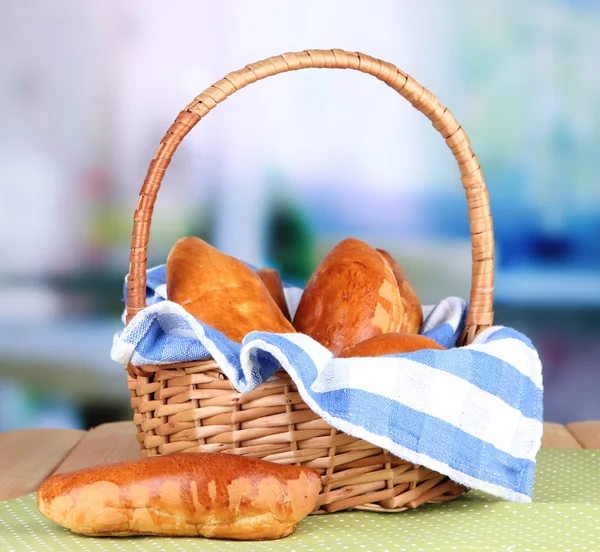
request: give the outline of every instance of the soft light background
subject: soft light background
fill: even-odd
[[[158,143],[175,116],[198,93],[230,71],[274,54],[311,48],[340,48],[363,51],[396,64],[440,97],[466,129],[483,166],[490,191],[497,239],[496,321],[528,333],[538,347],[545,366],[546,420],[562,422],[600,417],[600,3],[590,0],[420,1],[327,1],[128,2],[3,0],[0,13],[0,430],[42,426],[81,427],[131,417],[124,369],[108,358],[113,334],[120,326],[121,283],[127,269],[132,217],[141,183]],[[151,264],[162,263],[176,238],[193,233],[206,238],[225,251],[256,264],[276,266],[288,280],[303,283],[328,249],[343,237],[354,236],[394,252],[424,302],[434,302],[447,295],[469,295],[470,247],[464,194],[451,153],[429,122],[383,83],[357,72],[314,70],[285,74],[257,83],[224,102],[187,137],[175,156],[159,195],[151,237]]]

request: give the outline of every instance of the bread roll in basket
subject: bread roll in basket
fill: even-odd
[[[316,469],[321,476],[322,488],[315,513],[333,512],[351,508],[379,511],[400,511],[426,503],[451,500],[465,491],[464,487],[433,471],[394,457],[385,450],[332,428],[303,402],[290,377],[281,369],[275,379],[246,394],[237,392],[212,359],[171,365],[128,367],[128,382],[142,456],[153,456],[189,451],[206,452],[224,452],[260,458],[282,464],[296,464]],[[288,71],[306,68],[354,69],[374,76],[395,90],[428,118],[446,141],[458,164],[468,204],[472,245],[472,283],[467,321],[461,344],[469,344],[479,331],[492,325],[494,249],[492,223],[487,192],[481,169],[463,129],[435,96],[393,65],[366,55],[333,49],[288,53],[261,61],[229,74],[196,97],[178,116],[165,135],[149,168],[135,213],[129,272],[127,279],[127,322],[146,306],[147,249],[154,203],[165,171],[178,145],[193,127],[219,103],[238,90],[260,79]]]

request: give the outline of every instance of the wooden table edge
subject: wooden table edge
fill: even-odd
[[[36,490],[45,478],[52,474],[113,461],[127,460],[139,457],[139,446],[135,438],[137,431],[133,421],[125,421],[102,424],[87,431],[79,430],[47,430],[80,433],[80,438],[61,456],[60,460],[46,470],[47,474],[44,478],[38,481],[33,481],[21,495],[8,497],[0,496],[0,500],[6,500],[27,494]],[[565,425],[545,421],[542,442],[542,448],[583,449],[600,450],[600,419],[583,422],[575,422]],[[114,447],[107,448],[103,447],[93,450],[94,443],[97,448],[100,439],[102,443],[110,442],[114,438]],[[21,430],[25,432],[31,431],[32,438],[36,430]],[[26,450],[32,450],[35,444],[30,447],[22,447]],[[86,446],[92,447],[89,452],[85,451]],[[31,489],[34,484],[35,488]]]

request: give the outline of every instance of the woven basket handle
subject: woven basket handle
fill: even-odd
[[[481,168],[465,133],[453,116],[434,95],[410,77],[391,64],[361,53],[353,53],[335,49],[331,50],[309,50],[299,53],[288,53],[261,61],[229,74],[196,97],[179,115],[166,133],[150,166],[141,191],[135,215],[128,278],[127,321],[146,306],[147,247],[154,204],[165,171],[178,145],[199,120],[219,103],[235,92],[256,81],[272,75],[304,68],[323,68],[352,69],[373,75],[401,94],[417,109],[427,116],[443,137],[456,158],[467,197],[472,245],[472,277],[469,309],[463,341],[469,344],[480,330],[491,325],[493,321],[494,241],[489,199]]]

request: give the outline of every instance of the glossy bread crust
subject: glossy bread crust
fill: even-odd
[[[330,252],[313,273],[304,291],[294,318],[294,325],[297,331],[307,334],[330,350],[334,355],[340,353],[345,348],[376,335],[392,332],[404,331],[405,313],[396,278],[390,265],[376,250],[360,240],[350,238],[341,242]]]
[[[419,333],[423,322],[422,306],[415,291],[401,268],[391,255],[386,251],[381,248],[376,250],[386,259],[395,275],[400,291],[401,299],[403,303],[405,316],[404,326],[407,333]]]
[[[233,341],[241,343],[246,335],[253,331],[261,331],[277,333],[288,333],[296,331],[278,306],[261,279],[252,269],[242,262],[221,252],[197,237],[186,237],[177,241],[169,253],[166,265],[167,295],[170,300],[181,305],[197,319],[218,330]]]
[[[269,268],[263,268],[256,271],[269,292],[271,296],[282,312],[287,320],[291,320],[291,318],[284,292],[283,283],[279,274],[275,269]]]
[[[311,469],[276,464],[261,460],[227,454],[179,453],[100,466],[50,477],[39,487],[37,501],[40,512],[52,521],[77,533],[90,535],[119,536],[147,534],[178,536],[198,536],[244,540],[278,539],[293,533],[298,523],[314,509],[321,486],[319,474]]]
[[[375,357],[393,354],[408,353],[426,349],[445,350],[445,348],[429,338],[422,335],[411,333],[391,333],[389,334],[379,335],[347,348],[338,355],[338,358],[367,357]]]

